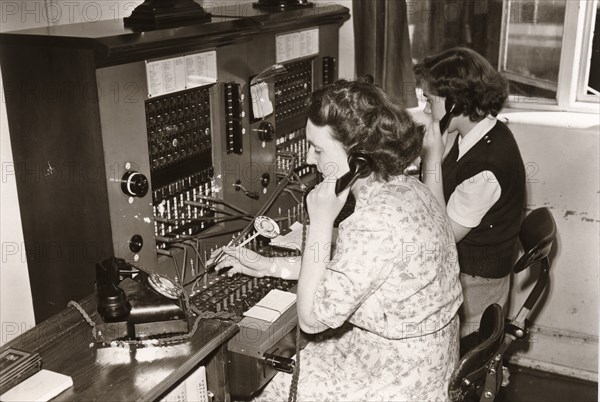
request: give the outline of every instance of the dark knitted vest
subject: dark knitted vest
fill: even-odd
[[[510,273],[518,250],[518,235],[524,211],[525,195],[525,168],[517,144],[512,133],[504,123],[498,121],[495,126],[458,161],[458,137],[451,150],[442,164],[444,195],[447,202],[457,186],[465,180],[485,170],[491,171],[498,181],[501,188],[501,196],[486,214],[479,225],[471,230],[457,245],[460,268],[463,273],[489,278],[501,278]]]

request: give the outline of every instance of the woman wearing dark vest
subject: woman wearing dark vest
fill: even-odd
[[[453,229],[457,244],[464,300],[460,310],[461,338],[476,330],[482,313],[489,304],[498,303],[504,306],[508,298],[511,269],[518,251],[518,234],[524,210],[525,196],[525,170],[518,146],[509,128],[496,118],[507,97],[508,87],[506,79],[489,64],[486,59],[471,49],[453,48],[429,57],[415,66],[414,70],[427,102],[426,112],[431,113],[434,123],[429,127],[425,136],[422,157],[422,179],[445,207]],[[439,122],[448,113],[452,116],[445,132],[440,134]],[[454,142],[446,147],[447,133],[458,132]]]

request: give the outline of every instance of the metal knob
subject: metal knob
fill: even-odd
[[[254,131],[258,133],[258,136],[261,141],[268,142],[274,140],[275,136],[275,130],[272,124],[268,122],[262,122],[259,126],[258,128],[254,129]]]
[[[146,195],[148,191],[149,187],[148,180],[145,175],[135,171],[128,171],[123,175],[121,187],[124,194],[134,197],[142,197]]]

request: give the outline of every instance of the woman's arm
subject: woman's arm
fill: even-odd
[[[427,128],[426,132],[423,139],[423,148],[421,158],[421,177],[424,184],[428,187],[444,210],[446,209],[446,204],[443,189],[443,180],[441,167],[445,146],[439,127],[439,121],[433,121]]]
[[[236,273],[240,273],[255,277],[259,277],[270,276],[284,279],[297,280],[299,276],[300,268],[300,257],[266,257],[246,248],[224,247],[213,253],[212,258],[215,258],[221,249],[225,253],[225,257],[217,264],[215,268],[218,273],[221,269],[231,268],[226,272],[230,276]]]
[[[422,165],[421,167],[422,181],[428,187],[444,210],[447,210],[443,187],[442,162],[446,147],[444,141],[448,138],[443,138],[440,132],[439,126],[439,122],[433,121],[426,131],[423,142],[423,150],[421,160]],[[454,235],[456,243],[466,236],[472,228],[461,225],[448,216]]]
[[[317,320],[313,313],[314,293],[325,272],[326,266],[331,257],[331,245],[334,220],[346,201],[349,191],[348,189],[339,196],[335,196],[335,180],[325,180],[307,195],[307,207],[310,218],[310,225],[303,253],[302,264],[299,278],[297,294],[297,308],[299,325],[305,333],[319,333],[328,327]]]
[[[330,248],[333,224],[333,220],[328,222],[324,221],[311,223],[302,260],[302,267],[300,273],[297,292],[297,300],[298,318],[301,329],[307,333],[317,333],[322,331],[326,328],[323,324],[316,320],[313,314],[313,304],[315,291],[325,272],[327,263],[330,259]]]
[[[452,218],[448,217],[449,221],[450,221],[453,232],[454,234],[456,244],[457,243],[463,239],[472,229],[473,228],[466,227],[461,225],[453,220]]]
[[[460,241],[474,228],[480,225],[482,219],[498,200],[501,194],[501,188],[497,179],[491,171],[486,170],[466,179],[458,185],[448,200],[448,204],[446,210],[454,232],[456,242]]]

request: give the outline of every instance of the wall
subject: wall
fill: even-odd
[[[533,317],[535,326],[531,342],[523,348],[517,350],[517,362],[565,374],[597,381],[598,363],[599,296],[600,238],[600,139],[598,115],[560,112],[532,112],[526,113],[505,109],[503,116],[517,139],[527,171],[527,210],[548,206],[557,224],[557,240],[552,252],[552,263],[549,287]],[[524,272],[514,277],[510,314],[516,314],[532,287],[532,281],[528,274]]]
[[[32,326],[34,320],[31,293],[29,287],[29,278],[27,270],[27,266],[24,255],[23,238],[15,181],[12,156],[6,118],[6,108],[3,101],[0,105],[0,157],[2,173],[2,178],[0,182],[0,219],[2,223],[0,229],[1,262],[0,275],[0,318],[1,328],[0,345]]]
[[[352,17],[344,23],[340,29],[339,57],[338,68],[339,66],[338,72],[339,78],[351,79],[355,79],[355,63],[353,20],[352,22]],[[352,0],[338,0],[333,3],[342,5],[349,8],[351,17],[353,15]],[[321,4],[326,1],[320,0]]]
[[[0,93],[2,101],[0,105],[0,158],[1,168],[0,191],[0,239],[1,253],[0,276],[0,345],[8,341],[34,325],[33,308],[26,261],[20,215],[9,135],[3,86],[0,85]],[[32,1],[27,4],[27,13],[21,7],[22,5],[16,2],[1,2],[0,7],[0,32],[8,31],[49,25],[42,17],[39,11],[45,7],[45,1]]]

